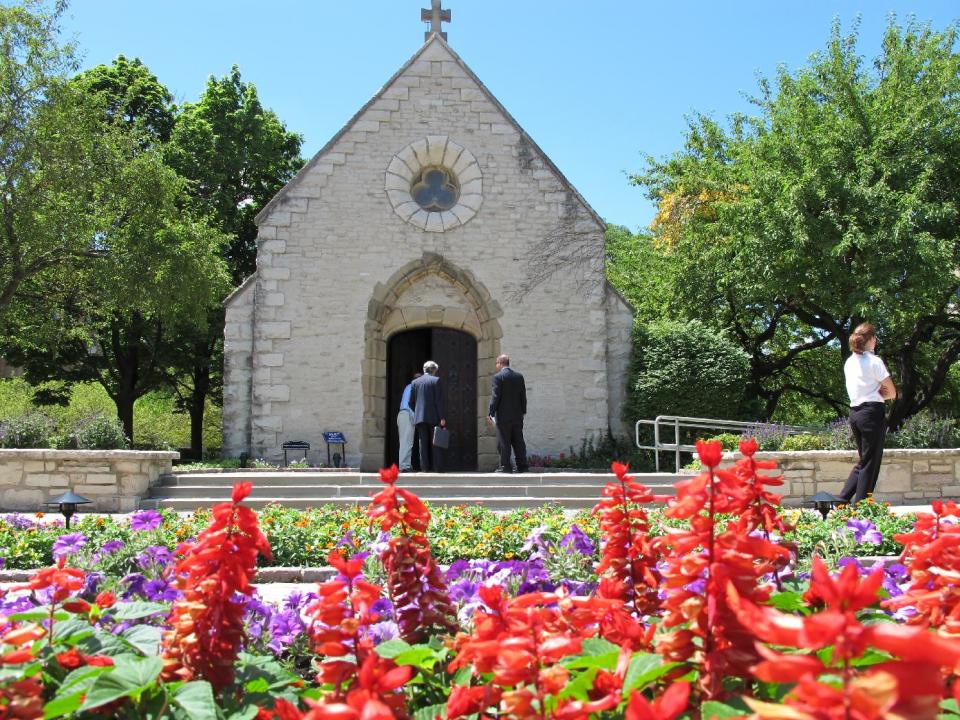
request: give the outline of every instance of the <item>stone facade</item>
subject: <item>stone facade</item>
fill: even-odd
[[[259,215],[257,272],[226,302],[224,417],[224,452],[277,459],[285,440],[308,440],[313,446],[310,460],[326,460],[320,433],[338,429],[347,435],[347,463],[370,471],[384,464],[385,437],[393,422],[387,415],[387,346],[393,333],[425,327],[456,328],[478,341],[477,417],[479,469],[495,466],[495,437],[484,421],[496,355],[506,351],[528,382],[529,407],[525,430],[530,453],[555,454],[591,435],[623,431],[621,416],[633,310],[607,285],[604,273],[604,222],[439,35],[432,35],[420,50]],[[460,192],[456,205],[445,211],[426,211],[411,200],[411,184],[429,167],[444,167]]]
[[[960,449],[885,449],[875,495],[875,500],[901,504],[925,504],[937,498],[960,499]],[[856,451],[806,451],[802,452],[757,452],[757,459],[775,459],[784,477],[784,485],[773,490],[785,496],[785,503],[796,504],[820,492],[839,493],[857,459]],[[730,464],[735,456],[730,455],[724,464]]]
[[[158,483],[160,475],[171,472],[173,460],[180,458],[177,452],[19,449],[0,449],[0,510],[28,512],[50,511],[46,504],[69,489],[93,502],[89,505],[84,505],[81,511],[110,512],[129,512],[138,509],[140,498],[146,496],[150,487]]]

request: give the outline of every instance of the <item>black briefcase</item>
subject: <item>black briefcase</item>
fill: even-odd
[[[433,434],[433,445],[439,448],[446,449],[449,447],[450,437],[450,431],[445,427],[435,426]]]

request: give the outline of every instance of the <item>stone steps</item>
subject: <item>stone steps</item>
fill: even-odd
[[[374,493],[383,487],[377,474],[352,472],[336,473],[281,472],[272,473],[183,473],[164,476],[161,484],[151,489],[150,497],[141,501],[141,508],[168,508],[180,511],[189,511],[227,501],[234,482],[247,481],[254,483],[247,504],[259,509],[272,502],[295,508],[319,507],[326,504],[343,505],[367,504]],[[490,473],[412,473],[402,476],[399,485],[431,503],[447,505],[480,504],[494,510],[535,507],[555,502],[569,509],[590,508],[600,500],[603,485],[615,477],[607,473],[527,473],[510,475]],[[635,478],[660,495],[672,495],[676,476],[665,474],[637,474]]]

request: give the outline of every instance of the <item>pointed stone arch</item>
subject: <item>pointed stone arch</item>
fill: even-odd
[[[495,359],[500,354],[502,331],[499,320],[503,312],[484,285],[469,272],[458,267],[439,254],[425,252],[422,257],[401,267],[384,283],[377,283],[370,298],[365,326],[365,349],[362,367],[363,415],[363,435],[361,443],[361,469],[371,471],[380,467],[383,460],[387,427],[387,342],[395,333],[422,327],[446,327],[467,332],[477,340],[477,357],[478,466],[482,469],[496,465],[496,440],[484,421],[489,400],[490,379],[495,372]],[[459,304],[414,304],[403,297],[427,278],[438,278],[463,297]]]

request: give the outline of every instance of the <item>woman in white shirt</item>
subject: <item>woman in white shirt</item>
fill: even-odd
[[[884,401],[895,399],[896,389],[882,360],[874,354],[876,343],[875,327],[868,323],[863,323],[856,328],[849,339],[849,346],[852,353],[845,363],[844,372],[851,407],[849,423],[857,445],[859,460],[851,472],[839,497],[846,502],[858,502],[874,492],[882,458],[886,426]]]

